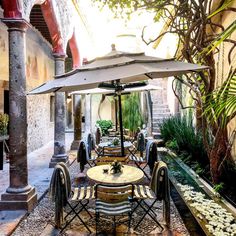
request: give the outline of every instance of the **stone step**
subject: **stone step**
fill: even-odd
[[[164,108],[169,108],[168,104],[162,103],[158,101],[153,101],[153,107]]]
[[[170,112],[170,109],[168,108],[153,108],[153,110],[152,108],[153,112],[157,112],[161,113],[166,112]]]
[[[170,117],[171,115],[171,113],[169,112],[164,112],[156,113],[158,112],[153,112],[153,118],[157,118],[162,117],[160,118],[165,117]]]
[[[159,122],[163,122],[163,120],[167,119],[171,116],[163,116],[159,115],[161,116],[154,116],[153,119],[153,123]]]

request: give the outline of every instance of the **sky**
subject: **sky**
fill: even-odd
[[[102,56],[111,51],[111,44],[116,43],[116,49],[120,51],[139,52],[144,51],[148,55],[163,57],[169,57],[174,51],[176,39],[172,36],[168,36],[155,51],[152,47],[152,45],[146,47],[141,38],[141,33],[144,26],[148,26],[145,35],[146,38],[155,38],[161,30],[163,23],[153,23],[153,13],[144,12],[139,14],[133,14],[130,21],[126,21],[121,19],[114,19],[114,14],[106,6],[102,11],[89,0],[80,0],[79,3],[83,20],[86,26],[86,28],[81,36],[81,40],[83,47],[81,48],[81,52],[84,57],[91,59],[95,57]],[[171,40],[175,43],[170,43]]]

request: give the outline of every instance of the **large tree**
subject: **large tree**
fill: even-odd
[[[197,128],[201,130],[203,134],[205,147],[208,155],[213,183],[219,182],[221,177],[222,163],[226,160],[231,160],[230,146],[231,144],[228,137],[227,125],[236,115],[236,111],[231,109],[230,115],[224,116],[224,125],[221,125],[224,113],[223,111],[227,108],[227,105],[219,112],[218,108],[221,100],[217,101],[217,97],[214,92],[216,81],[216,55],[219,51],[217,43],[223,41],[231,46],[228,57],[228,63],[231,64],[236,42],[228,37],[235,29],[235,17],[232,21],[232,25],[225,29],[220,20],[221,14],[227,11],[231,11],[236,12],[236,9],[232,7],[233,0],[221,0],[217,1],[213,0],[93,0],[103,5],[106,5],[115,12],[117,16],[126,14],[130,15],[133,12],[141,9],[155,12],[154,22],[161,20],[165,22],[165,30],[153,40],[145,40],[145,28],[142,36],[143,40],[147,45],[156,42],[166,34],[173,33],[177,35],[178,39],[178,45],[175,56],[179,59],[183,59],[191,63],[197,63],[210,66],[208,72],[202,72],[196,75],[178,77],[176,79],[189,88],[189,90],[194,99],[197,117]],[[232,70],[227,80],[232,81],[232,76],[236,72]],[[229,94],[224,95],[224,103],[227,103]],[[173,86],[174,92],[178,96],[176,89],[177,87]],[[213,104],[210,109],[208,104]],[[208,117],[212,118],[210,123]]]

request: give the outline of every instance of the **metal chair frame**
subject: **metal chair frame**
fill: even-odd
[[[91,233],[91,231],[89,228],[80,216],[79,213],[83,210],[85,210],[92,219],[92,215],[91,214],[86,207],[87,207],[88,204],[90,199],[94,199],[94,187],[92,186],[87,186],[89,187],[84,187],[76,188],[72,191],[73,195],[70,199],[66,201],[67,207],[68,205],[70,209],[69,213],[68,211],[65,217],[64,215],[64,220],[65,220],[73,213],[74,213],[74,217],[73,215],[72,218],[68,220],[60,231],[61,233],[76,217],[77,216],[82,223],[89,232]],[[76,203],[74,207],[72,204],[74,202]],[[78,206],[80,206],[80,207],[77,211]]]

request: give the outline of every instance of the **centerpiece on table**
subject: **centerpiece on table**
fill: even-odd
[[[124,167],[121,163],[116,160],[115,160],[109,165],[111,165],[111,169],[110,169],[113,174],[120,173],[122,172],[122,168]]]
[[[115,137],[114,137],[112,141],[112,143],[114,146],[118,146],[120,143],[120,142],[119,138]]]

